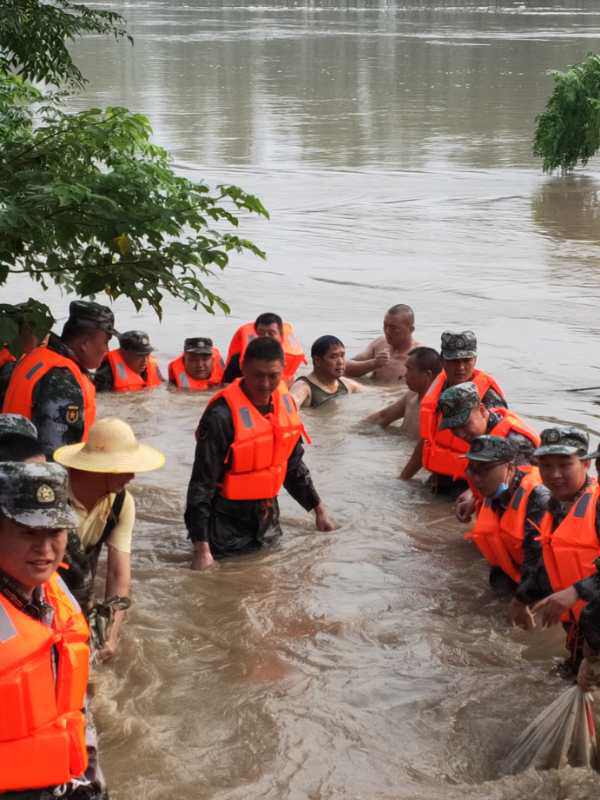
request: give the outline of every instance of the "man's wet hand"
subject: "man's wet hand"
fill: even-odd
[[[334,521],[329,515],[322,503],[321,503],[313,510],[315,511],[316,525],[316,530],[323,532],[327,532],[335,530],[336,526]]]
[[[516,626],[528,631],[535,628],[535,619],[529,607],[515,598],[513,598],[510,604],[508,612],[510,621],[513,626]]]
[[[558,623],[562,614],[574,605],[578,599],[578,594],[573,586],[555,593],[537,603],[532,610],[533,614],[541,614],[542,627],[548,627]]]
[[[200,571],[210,568],[214,563],[214,559],[211,553],[209,544],[206,542],[195,542],[193,556],[191,566],[191,570]]]
[[[390,361],[390,351],[386,349],[381,351],[376,354],[374,359],[375,363],[375,367],[378,368],[383,367],[388,365]]]
[[[470,489],[468,489],[457,498],[455,505],[455,513],[458,520],[467,524],[470,521],[475,509],[475,499]]]

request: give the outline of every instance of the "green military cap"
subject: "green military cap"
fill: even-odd
[[[17,435],[37,441],[38,437],[38,432],[36,426],[27,418],[21,414],[11,413],[0,413],[0,438],[10,435]]]
[[[515,446],[507,438],[491,435],[483,435],[473,439],[470,444],[470,448],[465,457],[471,461],[487,462],[492,463],[511,463],[515,460],[517,453]]]
[[[559,427],[548,428],[543,430],[540,435],[541,442],[540,447],[535,450],[533,454],[536,457],[548,455],[575,455],[588,458],[589,441],[589,437],[587,433],[579,429],[568,426],[557,426]]]
[[[147,333],[139,330],[132,330],[124,333],[119,336],[119,340],[121,348],[126,351],[141,355],[146,355],[154,351],[155,348],[151,346],[149,337]]]
[[[184,352],[212,355],[213,341],[211,338],[203,337],[195,337],[193,338],[186,338],[184,342]]]
[[[0,510],[4,516],[26,527],[56,529],[77,527],[79,523],[77,515],[69,505],[68,494],[68,474],[64,467],[54,463],[0,462]]]
[[[114,316],[110,308],[91,301],[76,300],[71,302],[69,308],[69,321],[81,325],[102,330],[112,336],[118,334],[114,328]]]
[[[476,337],[473,331],[468,330],[458,333],[447,331],[443,332],[441,338],[441,357],[446,360],[455,360],[475,357],[477,353],[477,342]]]
[[[476,386],[473,382],[465,382],[451,387],[447,389],[441,394],[438,407],[442,415],[442,419],[439,426],[440,430],[460,427],[466,423],[473,408],[477,407],[481,402],[478,390]]]

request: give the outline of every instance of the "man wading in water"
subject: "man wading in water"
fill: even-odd
[[[194,546],[192,569],[201,570],[211,566],[215,558],[251,552],[273,542],[281,535],[277,495],[282,485],[306,511],[314,510],[317,530],[331,531],[334,525],[316,491],[308,469],[304,463],[301,439],[303,427],[294,403],[281,382],[285,354],[279,342],[270,337],[261,337],[249,342],[242,364],[243,376],[213,398],[202,417],[196,434],[197,442],[193,470],[188,489],[185,523]]]
[[[311,350],[311,356],[313,363],[313,371],[307,376],[301,376],[295,382],[290,391],[299,408],[305,404],[312,408],[316,408],[333,399],[340,396],[368,390],[356,381],[343,377],[346,363],[344,344],[336,336],[326,335],[317,339],[313,344]]]
[[[369,344],[366,349],[347,362],[345,373],[348,377],[355,378],[370,375],[377,383],[393,384],[404,379],[406,374],[406,362],[409,351],[420,344],[413,339],[414,325],[414,313],[410,305],[398,304],[391,307],[385,315],[383,325],[384,335],[379,337]]]

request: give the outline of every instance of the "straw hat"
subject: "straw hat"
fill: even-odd
[[[158,450],[138,442],[130,426],[118,418],[110,417],[98,421],[91,429],[87,442],[60,447],[54,453],[54,461],[68,467],[84,471],[104,473],[136,473],[154,470],[163,466],[166,458]]]

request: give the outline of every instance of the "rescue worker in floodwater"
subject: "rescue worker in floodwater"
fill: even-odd
[[[48,337],[46,329],[42,334],[40,331],[34,332],[26,322],[23,313],[28,303],[14,305],[15,320],[18,326],[18,332],[17,347],[23,358],[36,347],[45,345]],[[0,409],[2,408],[12,373],[18,361],[6,347],[0,351]]]
[[[304,430],[294,402],[281,383],[284,360],[283,348],[275,338],[259,337],[248,344],[242,365],[243,376],[212,398],[200,421],[196,435],[197,441],[193,469],[188,489],[185,522],[194,550],[191,568],[199,571],[212,565],[214,558],[252,552],[274,542],[281,534],[277,496],[282,485],[306,511],[315,511],[317,531],[332,531],[334,525],[317,493],[303,458],[301,439]]]
[[[159,387],[164,381],[157,362],[152,354],[155,349],[151,346],[148,334],[142,331],[134,330],[126,332],[119,336],[119,347],[107,353],[101,365],[96,371],[94,380],[97,392],[105,391],[126,392]]]
[[[524,540],[524,561],[521,571],[521,579],[511,606],[510,615],[514,623],[526,628],[534,627],[534,615],[539,614],[543,625],[553,624],[562,621],[567,634],[567,647],[570,653],[569,667],[576,675],[582,656],[582,641],[579,620],[584,603],[595,597],[590,579],[595,571],[594,562],[600,555],[600,511],[598,483],[588,473],[590,465],[589,438],[585,432],[573,427],[553,427],[541,432],[541,446],[533,452],[538,462],[541,478],[551,493],[545,512],[535,533],[527,531]]]
[[[473,528],[465,535],[465,539],[473,542],[490,565],[490,584],[494,591],[503,594],[513,594],[520,580],[520,568],[523,561],[523,541],[526,530],[534,538],[551,492],[541,482],[539,472],[536,468],[524,469],[518,466],[519,446],[508,437],[484,434],[472,439],[466,456],[467,464],[466,476],[483,499]]]
[[[5,462],[0,464],[0,694],[2,698],[0,748],[0,796],[8,800],[100,800],[106,796],[93,745],[93,727],[89,727],[84,707],[89,665],[88,628],[82,612],[56,571],[63,557],[67,539],[67,530],[78,522],[68,502],[66,471],[58,464]]]
[[[111,337],[115,335],[113,314],[109,308],[93,302],[77,300],[70,303],[69,316],[59,337],[51,332],[46,347],[37,347],[17,363],[10,380],[3,407],[4,412],[19,413],[32,420],[38,430],[38,440],[48,458],[60,446],[85,440],[94,421],[96,412],[95,389],[88,370],[97,369],[104,357]]]
[[[404,380],[406,373],[406,363],[409,352],[420,344],[413,337],[415,322],[413,309],[405,304],[397,304],[388,309],[383,319],[383,329],[384,335],[378,337],[369,344],[367,348],[346,363],[346,377],[356,378],[370,375],[376,382],[384,384],[393,384]]]
[[[169,364],[168,373],[170,384],[178,389],[184,389],[190,391],[204,391],[222,383],[224,364],[218,348],[214,346],[212,339],[207,337],[185,338],[183,353]]]

